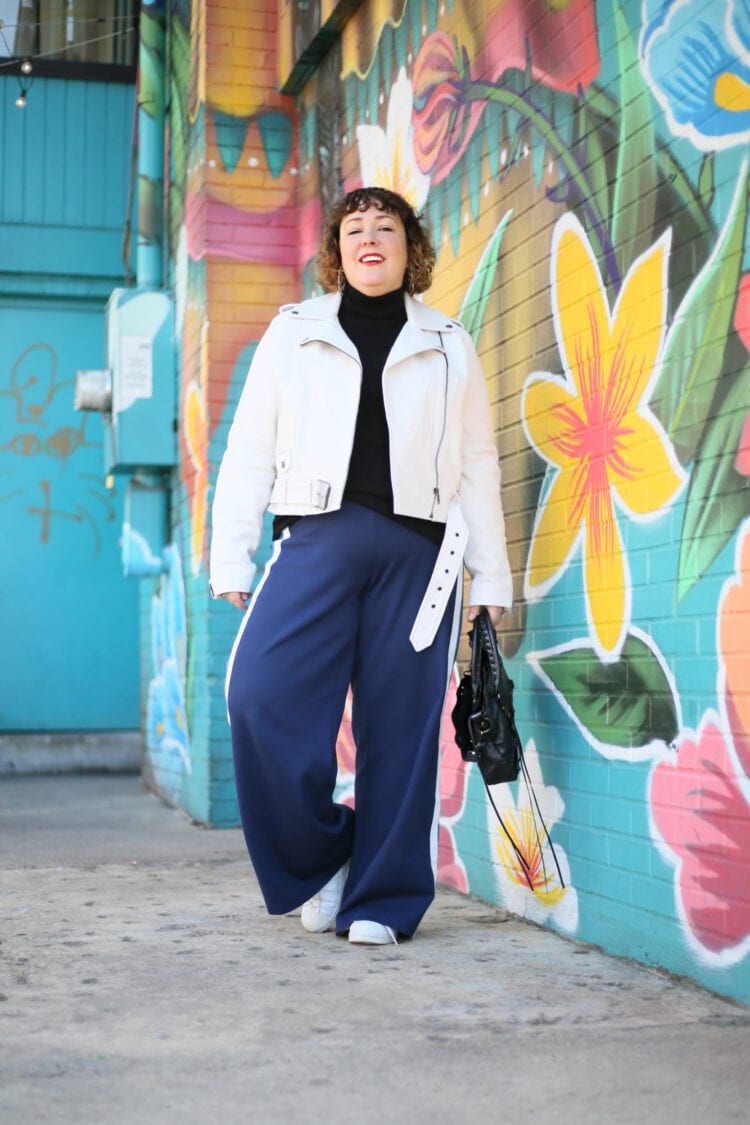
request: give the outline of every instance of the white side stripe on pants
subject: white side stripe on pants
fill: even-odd
[[[283,531],[279,539],[274,542],[272,553],[266,564],[262,577],[255,590],[241,622],[228,659],[224,688],[225,702],[227,706],[227,721],[231,726],[231,721],[228,708],[228,697],[229,685],[236,652],[240,641],[257,599],[267,579],[273,565],[279,557],[283,542],[289,538],[290,530],[287,526]]]

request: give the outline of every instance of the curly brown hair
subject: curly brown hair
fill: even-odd
[[[324,221],[321,247],[316,260],[318,282],[326,291],[335,291],[338,287],[341,265],[339,237],[341,223],[346,216],[358,211],[364,211],[373,205],[386,213],[398,216],[405,228],[407,247],[407,265],[404,281],[405,287],[410,294],[424,293],[431,285],[436,256],[432,241],[423,219],[401,195],[386,189],[377,187],[363,187],[350,192],[333,204]]]

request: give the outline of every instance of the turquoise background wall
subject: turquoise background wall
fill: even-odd
[[[25,110],[15,108],[16,78],[0,77],[0,514],[0,540],[3,544],[0,591],[0,730],[39,731],[137,729],[139,724],[137,585],[122,576],[118,544],[122,519],[123,488],[104,486],[101,417],[73,410],[75,370],[104,367],[104,305],[112,288],[123,282],[123,230],[126,216],[134,89],[129,85],[36,79]]]

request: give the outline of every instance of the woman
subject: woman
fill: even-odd
[[[227,688],[239,805],[247,844],[269,913],[285,913],[302,906],[302,926],[315,933],[334,928],[354,943],[381,944],[412,936],[435,894],[439,724],[458,637],[462,560],[472,576],[469,619],[485,604],[495,624],[513,597],[487,388],[470,338],[457,322],[413,299],[429,287],[436,254],[421,221],[403,197],[377,187],[352,191],[333,207],[325,223],[318,277],[327,295],[282,307],[258,345],[236,413],[215,489],[211,557],[211,591],[246,612],[229,662]],[[336,738],[349,685],[353,694],[352,726],[356,744],[355,810],[333,802]],[[266,508],[274,514],[274,551],[248,609],[253,564]]]

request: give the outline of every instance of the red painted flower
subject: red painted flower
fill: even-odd
[[[525,70],[528,49],[533,79],[552,89],[575,93],[579,87],[586,88],[597,76],[600,66],[596,20],[595,0],[508,0],[495,6],[494,13],[487,23],[483,37],[484,44],[472,68],[475,77],[494,82],[508,69]]]
[[[709,721],[704,724],[696,742],[687,737],[681,743],[676,760],[659,762],[652,775],[650,798],[654,822],[666,845],[676,858],[676,892],[686,923],[701,946],[711,954],[730,956],[750,948],[750,877],[748,863],[750,851],[750,806],[743,795],[723,736],[717,725]]]
[[[507,0],[496,8],[483,35],[483,45],[476,57],[470,59],[467,49],[443,32],[434,32],[425,39],[416,58],[412,80],[414,101],[413,126],[416,159],[421,172],[431,175],[433,185],[444,179],[461,158],[476,129],[486,104],[484,100],[466,100],[467,85],[475,80],[497,84],[506,70],[526,70],[528,48],[533,79],[553,89],[574,92],[589,85],[598,74],[600,62],[598,51],[594,0],[557,0],[554,5],[547,0]]]

